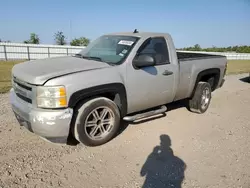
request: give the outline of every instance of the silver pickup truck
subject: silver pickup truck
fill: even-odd
[[[80,52],[72,56],[35,60],[15,65],[12,70],[12,88],[10,92],[10,99],[12,108],[19,123],[30,131],[54,143],[67,143],[69,138],[73,138],[82,143],[89,146],[98,146],[111,140],[119,130],[121,120],[133,121],[155,115],[167,111],[165,104],[187,98],[190,111],[201,114],[207,110],[211,99],[211,92],[222,86],[227,66],[227,58],[223,56],[195,53],[177,52],[172,39],[170,35],[165,33],[134,32],[114,33],[101,36],[92,42]]]

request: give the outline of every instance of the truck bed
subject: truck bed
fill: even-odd
[[[196,79],[199,73],[205,70],[212,69],[219,69],[221,77],[223,75],[223,71],[224,71],[227,60],[225,56],[210,54],[195,53],[189,52],[191,53],[185,52],[177,52],[177,56],[179,61],[180,70],[179,83],[176,94],[175,100],[178,100],[190,97],[192,93]]]
[[[200,59],[215,58],[224,57],[224,56],[212,54],[196,53],[192,52],[188,53],[190,52],[177,52],[177,58],[182,61],[195,60]]]

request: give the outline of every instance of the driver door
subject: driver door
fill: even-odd
[[[169,55],[166,40],[164,37],[155,37],[149,39],[145,41],[139,49],[137,55],[147,54],[154,58],[156,63],[155,66],[151,66],[145,67],[139,69],[135,69],[132,64],[128,65],[127,72],[127,82],[126,86],[127,90],[128,106],[128,113],[144,110],[149,108],[165,104],[172,101],[174,97],[173,87],[174,85],[174,66],[169,61]]]

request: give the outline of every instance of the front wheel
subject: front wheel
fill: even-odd
[[[189,100],[189,107],[190,111],[201,114],[207,111],[208,108],[210,104],[211,98],[211,85],[209,83],[205,82],[199,82],[197,85],[195,92],[191,100]]]
[[[74,129],[74,135],[77,140],[85,145],[92,146],[96,146],[104,144],[109,141],[115,136],[119,129],[120,121],[120,114],[119,110],[117,106],[113,101],[103,97],[98,97],[100,98],[95,98],[88,101],[81,106],[78,110],[78,114],[76,118]]]

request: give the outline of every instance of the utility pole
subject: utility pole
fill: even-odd
[[[69,42],[73,41],[72,40],[72,23],[70,18],[70,41]]]

